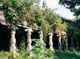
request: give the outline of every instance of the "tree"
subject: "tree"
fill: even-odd
[[[74,15],[78,17],[75,17],[78,19],[74,19],[77,21],[73,21],[72,25],[70,26],[68,26],[67,31],[68,35],[71,39],[71,44],[72,48],[75,44],[72,42],[75,40],[77,43],[77,48],[78,46],[78,40],[80,37],[79,38],[80,30],[80,16],[79,18],[80,14],[80,10],[79,12],[80,8],[80,0],[60,0],[60,4],[64,5],[65,7],[69,9],[73,12],[74,12]],[[75,38],[76,39],[74,39],[74,38]]]
[[[77,20],[73,22],[72,25],[71,25],[67,27],[67,32],[69,39],[70,43],[71,41],[70,48],[79,49],[79,42],[78,42],[80,37],[79,33],[80,35],[80,24],[79,26],[80,23],[79,22],[80,20]],[[75,41],[75,42],[74,43],[74,41]]]
[[[76,16],[80,15],[80,10],[79,12],[80,8],[80,0],[60,0],[60,4],[64,5],[66,7],[75,13]]]
[[[80,35],[80,33],[79,29],[74,27],[75,26],[69,26],[67,30],[68,35],[69,39],[70,41],[71,39],[71,42],[70,46],[72,47],[69,48],[79,49],[79,45],[78,41],[80,37],[79,33]],[[74,42],[75,40],[75,44]],[[75,45],[76,43],[76,47]]]

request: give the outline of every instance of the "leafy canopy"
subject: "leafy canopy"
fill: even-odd
[[[80,0],[60,0],[60,4],[61,4],[70,9],[71,11],[75,12],[76,17],[77,16],[80,15],[80,10],[79,12],[80,8]]]
[[[3,4],[0,4],[0,5],[1,10],[3,10],[5,17],[8,22],[12,24],[17,24],[15,23],[19,22],[23,20],[26,20],[26,14],[28,9],[29,11],[30,6],[31,6],[35,3],[36,3],[37,0],[6,0],[2,2],[0,2],[1,3]]]

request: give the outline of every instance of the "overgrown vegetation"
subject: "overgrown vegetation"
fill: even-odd
[[[80,42],[80,20],[78,16],[80,15],[80,11],[79,10],[80,8],[76,9],[75,7],[80,5],[80,1],[73,0],[75,1],[69,0],[60,0],[60,3],[65,6],[67,5],[67,9],[68,8],[72,11],[73,11],[76,16],[76,20],[75,21],[71,21],[71,23],[67,24],[67,23],[62,21],[63,19],[63,18],[56,14],[55,14],[53,10],[49,9],[44,1],[43,2],[43,6],[41,9],[38,5],[38,3],[41,1],[35,0],[4,0],[6,1],[1,1],[0,4],[0,10],[3,11],[5,17],[8,24],[9,23],[11,26],[10,30],[11,29],[16,32],[17,28],[18,28],[18,24],[23,24],[21,23],[25,21],[29,24],[25,26],[27,27],[31,26],[33,27],[30,27],[30,29],[35,30],[41,28],[42,28],[44,37],[44,39],[43,37],[45,43],[46,41],[47,43],[48,39],[47,37],[49,32],[55,33],[58,35],[56,35],[61,41],[62,37],[61,35],[65,36],[67,36],[68,43],[66,44],[70,45],[68,47],[70,51],[55,51],[57,50],[52,51],[46,48],[45,44],[40,43],[38,40],[36,40],[34,46],[32,47],[31,54],[28,53],[26,47],[26,45],[23,40],[21,43],[19,49],[15,52],[7,52],[1,51],[0,53],[1,59],[3,58],[10,59],[79,59],[80,57],[80,52],[76,52],[79,51],[80,49],[79,45],[80,46],[79,40]],[[63,44],[59,46],[65,45],[64,44],[63,41],[58,42],[61,44],[61,43]],[[28,42],[31,39],[29,35],[28,35],[29,37],[28,40],[29,38]],[[63,34],[62,32],[64,32],[67,34],[63,35]],[[15,33],[13,32],[14,35],[11,35],[15,37]],[[10,43],[14,45],[13,48],[15,45],[15,43],[13,44],[14,43]],[[30,34],[31,36],[31,33],[32,31],[27,34]],[[16,41],[14,38],[13,42]],[[77,50],[77,51],[73,51],[73,50]],[[66,40],[65,38],[64,42]],[[59,35],[60,33],[60,37]],[[62,48],[61,46],[60,48]],[[31,45],[31,42],[30,43]]]
[[[21,49],[17,50],[17,52],[13,54],[14,53],[8,52],[3,52],[5,51],[0,52],[0,58],[7,59],[72,59],[70,58],[75,59],[79,59],[80,57],[80,52],[74,51],[70,52],[72,51],[60,51],[56,50],[52,51],[46,48],[45,49],[45,44],[41,44],[38,40],[35,40],[35,45],[33,46],[32,53],[31,55],[28,54],[25,47],[25,43],[23,40],[21,44],[20,43],[20,48]],[[14,56],[14,54],[15,54],[15,55]]]
[[[73,0],[75,1],[71,0],[60,0],[60,4],[61,4],[72,11],[76,17],[73,21],[72,19],[72,23],[69,24],[67,28],[67,32],[68,36],[69,39],[68,39],[70,42],[71,43],[69,48],[71,49],[69,50],[74,50],[72,49],[79,50],[80,49],[79,44],[80,46],[79,40],[80,42],[80,19],[79,14],[80,16],[80,10],[79,12],[80,8],[80,1],[78,0]],[[78,7],[78,8],[77,9],[77,7]]]
[[[15,59],[46,59],[44,58],[49,59],[54,59],[55,57],[54,52],[46,48],[45,49],[45,45],[40,43],[39,41],[35,41],[35,45],[33,47],[31,55],[28,54],[25,47],[25,42],[23,40],[22,43],[20,45],[19,51],[18,49],[16,53],[10,52],[3,52],[5,51],[0,52],[0,57],[4,58]]]

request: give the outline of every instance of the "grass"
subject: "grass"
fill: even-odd
[[[58,51],[55,51],[56,59],[80,59],[80,52],[74,51],[73,52],[69,51],[60,51],[62,52]]]
[[[3,57],[6,56],[4,57],[9,56],[9,52],[1,51],[0,52],[0,57]]]
[[[80,59],[80,52],[74,51],[73,52],[69,51],[61,51],[61,52],[57,50],[54,52],[55,58],[56,59]],[[1,51],[0,54],[0,59],[8,59],[6,58],[10,55],[9,52],[7,52]]]
[[[30,57],[29,55],[26,50],[26,49],[24,41],[22,41],[22,44],[21,42],[19,50],[17,50],[17,53],[6,52],[4,51],[0,51],[0,59],[76,59],[80,59],[80,52],[78,51],[73,50],[75,51],[60,51],[56,50],[52,51],[46,48],[45,49],[45,44],[42,44],[38,41],[34,41],[37,43],[33,46],[32,53],[33,53]],[[16,58],[14,58],[14,57],[15,57]]]
[[[0,51],[0,59],[8,59],[9,53],[10,52]]]

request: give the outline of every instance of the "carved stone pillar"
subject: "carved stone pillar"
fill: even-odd
[[[58,37],[58,43],[59,49],[61,52],[62,47],[61,49],[61,33],[59,33],[58,35],[59,39]]]
[[[30,27],[25,30],[27,34],[27,51],[30,55],[32,48],[31,44],[32,42],[31,37],[32,27]]]
[[[16,40],[15,36],[16,32],[16,29],[12,29],[11,31],[11,35],[10,44],[10,50],[11,52],[16,51]]]
[[[64,50],[68,50],[68,42],[67,33],[64,31],[63,30],[62,35],[63,39],[65,44],[63,45],[65,46],[64,49]]]
[[[39,30],[39,34],[40,42],[43,43],[44,43],[43,40],[43,31],[41,30]]]
[[[66,46],[65,50],[68,50],[68,39],[66,34],[65,39],[66,40],[65,43]]]
[[[48,49],[53,50],[53,40],[52,42],[53,33],[51,32],[47,35],[49,35],[49,44],[50,48]]]

